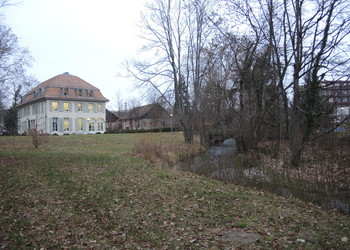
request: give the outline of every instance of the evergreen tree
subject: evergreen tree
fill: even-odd
[[[15,105],[12,105],[7,111],[4,117],[4,124],[6,129],[9,133],[11,135],[17,135],[18,133],[18,114]]]
[[[17,135],[18,133],[18,112],[16,106],[18,102],[19,99],[22,86],[20,85],[19,85],[16,90],[14,95],[14,99],[13,104],[7,111],[4,118],[4,124],[6,129],[9,133],[11,135]]]

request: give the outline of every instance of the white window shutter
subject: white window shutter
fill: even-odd
[[[63,102],[60,101],[58,104],[58,111],[63,112]]]
[[[69,118],[69,132],[73,132],[73,119],[71,118]]]
[[[83,103],[83,112],[87,112],[88,110],[88,104],[87,103]]]
[[[86,132],[87,132],[87,126],[88,128],[87,123],[87,121],[84,117],[83,122],[83,131]]]
[[[58,121],[58,130],[59,132],[63,132],[63,125],[64,119],[63,118],[59,118]]]
[[[53,119],[51,116],[49,119],[49,131],[52,132],[53,130]]]
[[[78,132],[78,118],[75,118],[75,131]]]

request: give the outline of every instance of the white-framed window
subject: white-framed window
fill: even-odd
[[[78,118],[77,126],[77,130],[79,131],[83,131],[83,118]]]
[[[32,107],[32,113],[34,114],[38,114],[39,112],[39,107],[40,109],[39,104],[34,104]]]
[[[54,101],[53,103],[52,101],[52,111],[58,111],[58,102]]]
[[[83,103],[78,103],[77,106],[78,104],[77,109],[77,111],[80,112],[84,111],[83,110]]]
[[[349,107],[338,107],[336,110],[337,116],[344,117],[349,115]]]
[[[30,127],[28,128],[32,129],[36,129],[36,121],[34,120],[30,120],[30,126],[29,124]]]
[[[97,131],[103,131],[103,119],[98,119],[97,124]]]
[[[64,102],[63,107],[64,107],[64,111],[67,112],[69,111],[69,102]]]
[[[93,90],[88,90],[88,97],[93,97]]]
[[[64,132],[69,132],[69,118],[64,118],[64,124],[63,122],[64,128]]]
[[[95,119],[93,118],[89,118],[91,119],[88,119],[89,128],[89,132],[94,131],[95,131]]]
[[[97,104],[97,112],[102,112],[102,104]]]
[[[91,103],[89,103],[88,106],[88,110],[89,112],[93,112],[94,110],[94,105]]]
[[[52,121],[53,122],[52,126],[52,130],[55,132],[59,131],[58,130],[58,118],[53,118]]]

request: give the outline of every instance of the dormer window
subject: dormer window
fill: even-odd
[[[93,97],[93,90],[88,90],[88,97]]]
[[[82,97],[83,95],[83,90],[81,89],[77,89],[77,96],[78,96]]]
[[[69,89],[68,88],[64,88],[63,90],[63,94],[64,96],[68,96],[69,94]]]
[[[36,98],[41,95],[41,89],[37,89],[39,90],[35,90],[34,93],[34,98]]]

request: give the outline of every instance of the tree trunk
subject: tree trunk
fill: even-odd
[[[292,167],[298,167],[299,164],[301,160],[301,156],[303,141],[302,116],[299,111],[295,108],[292,111],[290,125],[289,127],[290,131],[289,130],[290,143],[291,153],[292,151],[291,163]]]

